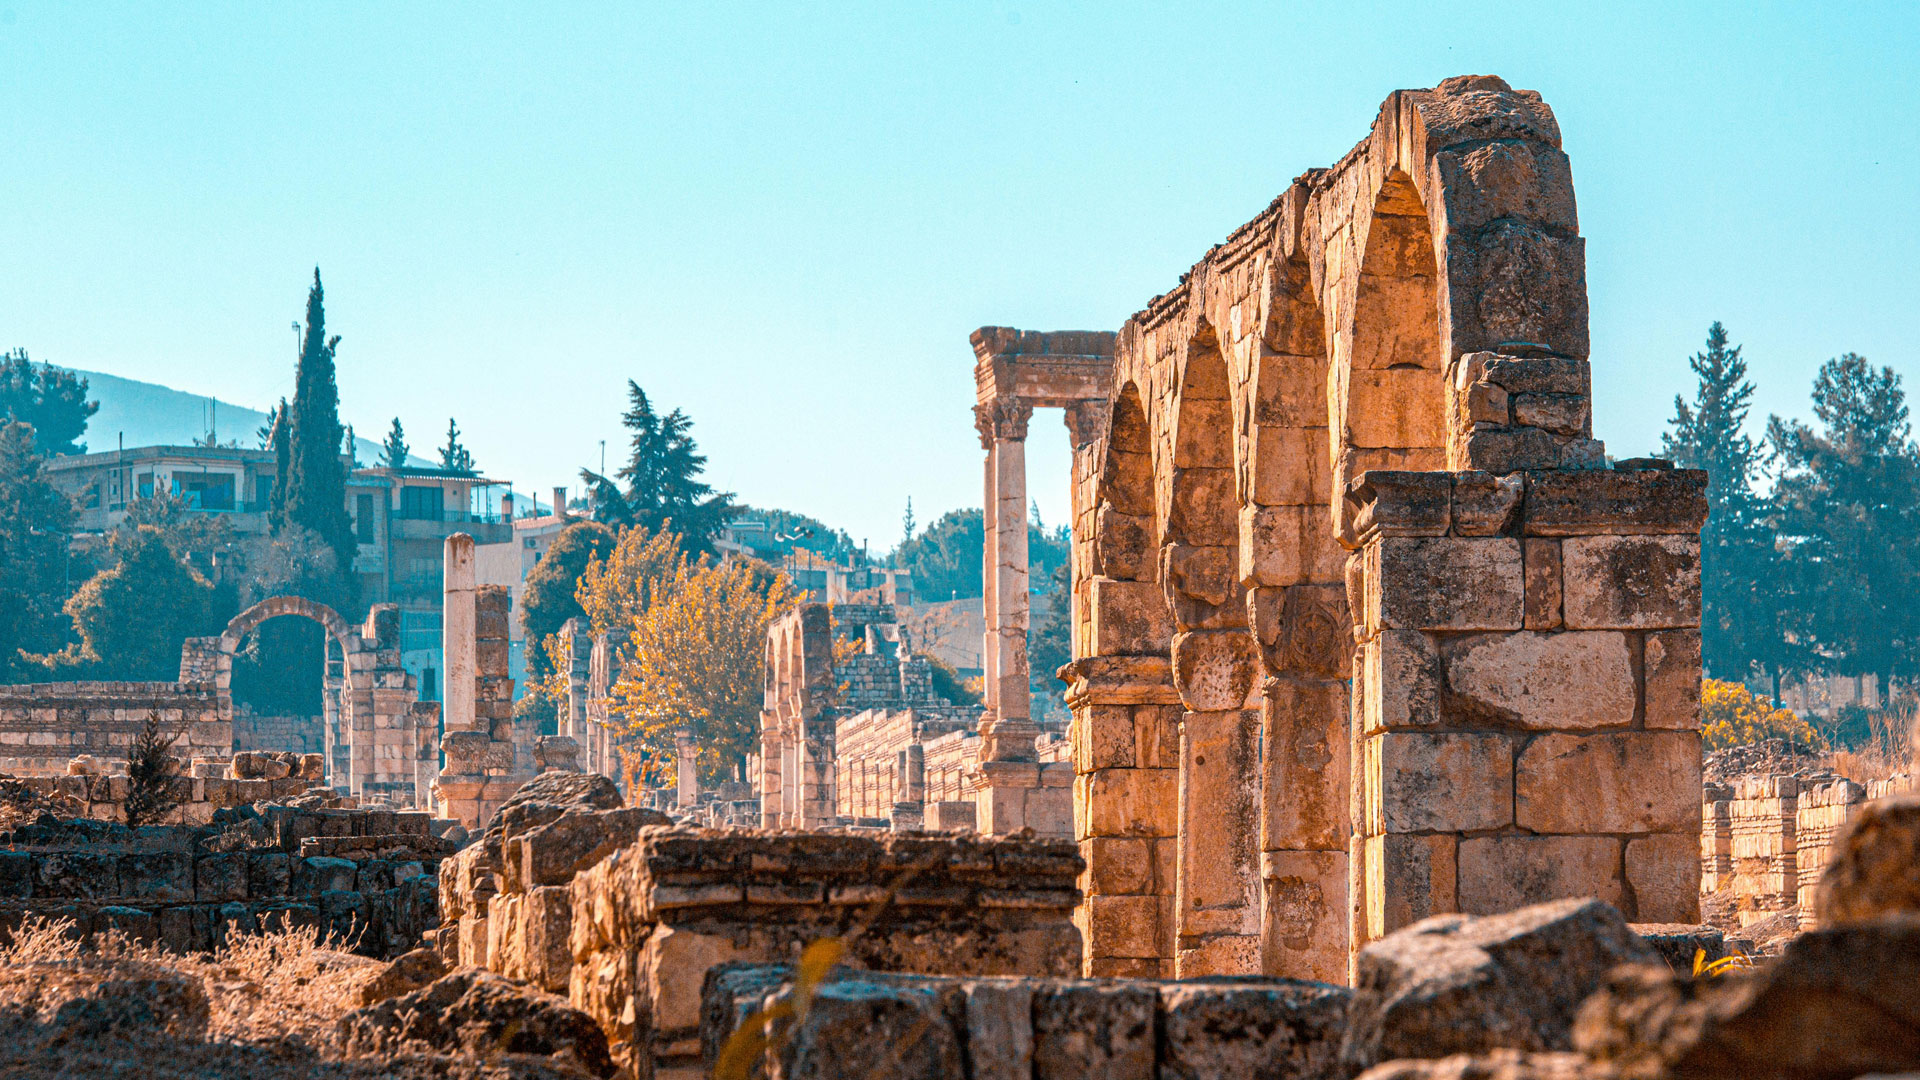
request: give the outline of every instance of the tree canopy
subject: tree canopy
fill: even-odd
[[[38,451],[33,428],[25,422],[0,420],[0,675],[10,679],[35,670],[25,655],[58,651],[67,639],[67,621],[61,610],[69,588],[67,559],[73,512],[70,502],[42,476],[43,455]]]
[[[575,594],[583,574],[594,560],[605,560],[612,552],[619,538],[611,528],[592,521],[575,521],[562,530],[526,577],[520,616],[528,647],[526,664],[535,675],[546,674],[548,666],[546,651],[542,645],[549,636],[558,632],[570,618],[585,618],[585,612]]]
[[[39,451],[49,456],[85,453],[86,445],[81,441],[90,419],[98,410],[100,404],[88,400],[88,381],[72,372],[54,368],[47,362],[34,367],[24,348],[0,355],[0,418],[33,426]]]
[[[460,433],[454,418],[450,417],[446,437],[447,441],[439,450],[441,468],[447,471],[467,475],[473,475],[477,472],[473,455],[459,440]]]
[[[119,681],[170,681],[178,677],[181,646],[186,637],[205,635],[217,629],[211,604],[214,590],[210,582],[177,556],[160,529],[151,525],[116,534],[111,542],[116,563],[85,582],[64,605],[81,639],[65,659],[91,677]]]
[[[678,408],[663,416],[656,411],[645,392],[633,380],[628,381],[629,407],[622,417],[623,426],[631,432],[629,461],[611,478],[583,469],[581,474],[595,520],[619,528],[638,525],[654,533],[668,530],[680,536],[691,552],[712,553],[713,541],[735,510],[731,493],[719,492],[701,478],[707,461],[691,434],[692,419]]]

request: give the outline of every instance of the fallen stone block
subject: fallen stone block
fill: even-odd
[[[422,948],[406,953],[389,963],[379,975],[360,987],[356,999],[356,1004],[363,1007],[374,1005],[392,998],[415,991],[437,980],[447,974],[448,966],[444,957],[436,949]]]
[[[1259,979],[1242,982],[1194,981],[1162,985],[1158,1076],[1164,1080],[1210,1080],[1229,1077],[1264,1080],[1340,1080],[1346,1075],[1338,1058],[1352,992],[1344,987],[1287,979]]]
[[[390,1056],[412,1041],[442,1052],[468,1053],[480,1056],[508,1053],[554,1056],[576,1063],[594,1076],[606,1077],[614,1072],[604,1035],[590,1017],[568,1005],[565,999],[536,991],[486,971],[468,969],[453,973],[410,993],[344,1015],[338,1026],[348,1054]]]
[[[1480,919],[1461,915],[1433,916],[1366,946],[1358,955],[1356,990],[1341,1059],[1355,1071],[1398,1058],[1434,1058],[1506,1048],[1529,1051],[1569,1050],[1575,1012],[1615,966],[1625,963],[1658,963],[1658,953],[1632,932],[1616,910],[1593,899],[1567,899]]]
[[[1813,931],[1791,940],[1780,957],[1756,969],[1696,980],[1678,976],[1663,966],[1633,966],[1614,973],[1581,1009],[1572,1035],[1576,1049],[1625,1076],[1685,1080],[1738,1077],[1744,1080],[1847,1080],[1869,1074],[1920,1071],[1920,916],[1898,915],[1874,922]]]

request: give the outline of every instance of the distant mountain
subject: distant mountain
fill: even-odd
[[[210,427],[222,444],[235,441],[242,447],[257,448],[262,443],[257,432],[269,419],[263,411],[150,383],[99,372],[71,369],[89,381],[89,397],[101,406],[89,423],[83,440],[89,452],[113,451],[117,446],[190,445],[206,436]],[[371,465],[381,460],[382,444],[356,434],[355,444],[358,461]],[[429,467],[438,463],[410,453],[408,464]]]

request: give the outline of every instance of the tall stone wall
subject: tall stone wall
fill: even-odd
[[[1608,461],[1592,430],[1584,245],[1557,121],[1540,96],[1487,75],[1392,94],[1365,139],[1332,167],[1308,171],[1126,323],[1116,337],[1107,430],[1075,453],[1073,566],[1076,829],[1088,862],[1087,971],[1182,975],[1263,973],[1344,980],[1354,949],[1427,913],[1483,910],[1590,892],[1646,906],[1642,917],[1687,916],[1697,887],[1700,798],[1696,709],[1686,688],[1698,682],[1698,542],[1704,474]]]

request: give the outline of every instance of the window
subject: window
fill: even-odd
[[[444,497],[442,488],[413,485],[401,487],[401,517],[414,520],[442,521],[444,514]]]
[[[372,494],[358,494],[356,498],[355,522],[357,541],[361,544],[374,544],[374,502]]]
[[[172,478],[172,490],[174,494],[180,496],[188,508],[213,511],[229,511],[235,509],[235,478],[233,474],[203,472],[199,473],[175,473]]]
[[[154,488],[153,484],[154,478],[152,473],[141,473],[138,478],[137,495],[143,499],[152,497],[154,493]]]
[[[90,509],[100,508],[101,502],[102,481],[96,481],[88,487],[87,492],[86,507]]]
[[[429,667],[423,669],[419,680],[419,700],[432,701],[437,701],[439,697],[436,669]]]

